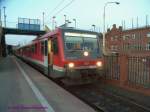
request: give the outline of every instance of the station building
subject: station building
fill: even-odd
[[[125,30],[120,26],[117,28],[115,23],[111,29],[107,29],[107,32],[105,37],[106,39],[106,44],[105,42],[107,52],[114,53],[120,53],[135,54],[139,53],[143,55],[146,54],[150,54],[150,26],[143,27],[139,28],[135,28]]]

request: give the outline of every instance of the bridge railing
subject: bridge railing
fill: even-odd
[[[4,21],[1,22],[1,25],[2,27],[6,27],[6,28],[23,29],[23,30],[36,30],[36,31],[40,31],[43,30],[43,28],[41,24],[36,25],[36,24],[32,24],[31,22],[30,24],[18,23],[17,21],[7,21],[5,25]],[[6,26],[5,26],[6,25]]]

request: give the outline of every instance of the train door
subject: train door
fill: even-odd
[[[52,42],[50,38],[48,40],[48,75],[51,75],[53,63],[53,57],[52,46]]]
[[[44,73],[47,74],[48,72],[47,73],[48,63],[48,58],[47,45],[47,40],[45,40],[41,42],[41,52],[43,56],[43,61],[44,69]]]
[[[55,71],[56,68],[58,64],[59,59],[58,56],[59,58],[58,53],[58,44],[57,37],[55,36],[51,38],[52,39],[48,41],[49,45],[49,53],[48,54],[49,58],[48,56],[49,61],[48,59],[49,65],[49,75],[54,78],[58,77],[57,76],[57,75]]]

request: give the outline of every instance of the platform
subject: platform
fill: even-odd
[[[68,92],[63,89],[46,77],[31,67],[20,60],[13,56],[9,56],[0,61],[0,112],[95,112],[94,109],[93,109],[83,102]]]

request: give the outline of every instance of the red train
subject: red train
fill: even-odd
[[[60,78],[62,79],[64,83],[87,83],[92,82],[101,75],[103,66],[103,62],[101,46],[101,41],[102,37],[101,35],[97,33],[92,31],[88,31],[71,28],[64,27],[60,27],[44,35],[33,40],[32,43],[22,47],[16,50],[16,55],[20,57],[24,60],[29,62],[35,65],[46,74],[50,77],[55,78]]]

